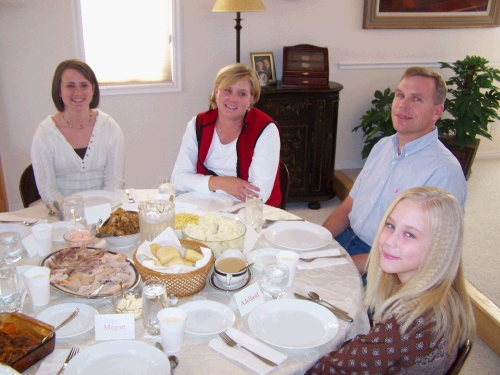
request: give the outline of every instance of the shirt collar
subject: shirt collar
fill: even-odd
[[[438,139],[438,131],[436,126],[434,126],[433,130],[427,134],[415,140],[410,142],[404,146],[401,151],[401,155],[409,155],[414,153],[426,147],[430,144]],[[398,148],[398,137],[394,137],[393,142],[394,145],[397,151]]]

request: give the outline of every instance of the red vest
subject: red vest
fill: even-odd
[[[236,144],[237,156],[237,163],[236,167],[237,177],[248,181],[249,170],[252,160],[255,146],[260,136],[269,123],[276,123],[273,119],[258,109],[252,108],[247,113],[243,121],[243,127]],[[217,176],[214,172],[208,169],[204,164],[209,149],[211,145],[215,129],[215,125],[218,114],[218,109],[214,109],[198,114],[196,122],[196,132],[198,144],[198,158],[196,166],[197,172],[201,174]],[[272,191],[270,197],[265,203],[278,208],[281,202],[281,195],[279,173],[279,164],[278,167]]]

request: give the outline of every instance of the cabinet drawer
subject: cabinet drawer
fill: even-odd
[[[283,76],[283,86],[293,86],[306,87],[310,86],[319,87],[328,87],[328,77],[322,77],[300,76]]]

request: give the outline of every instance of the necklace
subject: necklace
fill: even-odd
[[[88,124],[82,125],[84,124],[80,124],[78,129],[82,130],[83,129],[90,124],[90,123],[92,119],[92,110],[90,113],[89,119],[87,123]],[[61,112],[63,118],[69,127],[69,128],[73,128],[73,125],[65,118],[64,113]]]

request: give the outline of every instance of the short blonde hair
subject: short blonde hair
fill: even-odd
[[[408,77],[420,76],[421,77],[431,78],[435,82],[435,86],[436,90],[434,94],[434,105],[444,104],[447,94],[447,87],[446,83],[441,75],[437,72],[431,69],[423,67],[415,66],[407,69],[402,76],[401,80]]]
[[[247,79],[249,80],[251,89],[250,94],[254,96],[251,105],[253,105],[260,99],[260,85],[258,77],[254,69],[241,63],[233,63],[219,70],[215,80],[214,87],[209,99],[210,108],[213,109],[217,108],[217,105],[215,97],[215,90],[217,86],[220,88],[226,88],[231,86],[241,80]]]
[[[374,321],[383,321],[394,315],[401,325],[401,332],[404,334],[414,320],[423,315],[428,322],[435,319],[436,323],[436,337],[446,336],[449,352],[475,336],[475,322],[469,298],[466,292],[462,266],[463,218],[460,203],[450,192],[434,187],[416,187],[405,191],[395,198],[384,214],[369,256],[365,302],[368,308],[374,312]],[[379,237],[386,223],[387,218],[401,200],[409,200],[420,203],[425,215],[432,239],[428,255],[413,278],[401,285],[397,275],[385,273],[380,269]]]

